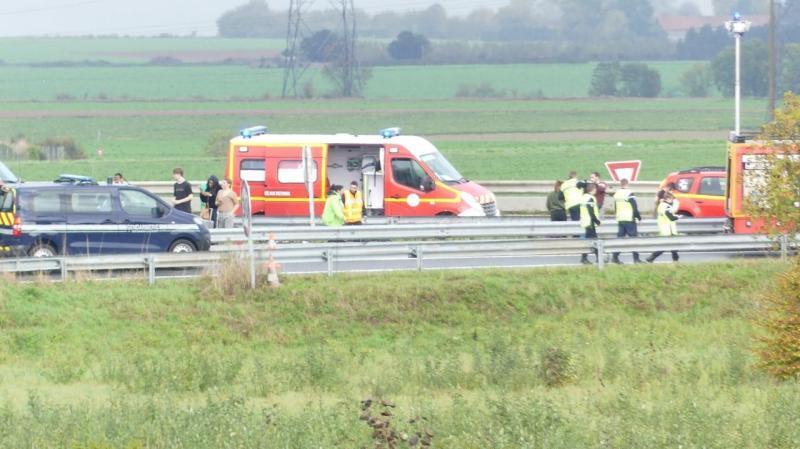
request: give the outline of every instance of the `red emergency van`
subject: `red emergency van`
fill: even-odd
[[[779,150],[781,157],[788,152],[788,157],[799,157],[797,145],[784,145],[778,150],[768,143],[750,140],[740,137],[728,142],[727,171],[728,177],[726,197],[726,213],[730,221],[730,227],[734,233],[749,234],[759,232],[764,225],[763,221],[752,218],[747,212],[748,202],[758,201],[759,192],[763,191],[767,171],[772,167],[768,159]]]
[[[307,216],[309,212],[309,196],[305,180],[308,173],[313,189],[314,211],[318,217],[322,214],[329,186],[336,184],[347,187],[352,181],[357,181],[365,202],[367,216],[499,216],[494,195],[485,188],[464,178],[430,142],[421,137],[400,135],[398,128],[383,130],[377,135],[284,135],[268,133],[265,127],[243,129],[239,135],[231,140],[225,174],[232,180],[234,191],[240,191],[242,180],[247,180],[251,190],[252,213],[270,216]],[[314,164],[309,164],[309,173],[304,172],[303,155],[308,147]]]

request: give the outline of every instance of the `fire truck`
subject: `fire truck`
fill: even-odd
[[[764,191],[767,173],[771,168],[770,160],[771,156],[798,158],[798,148],[796,144],[788,146],[753,140],[748,136],[732,136],[728,143],[727,160],[727,171],[726,214],[730,222],[730,228],[734,233],[747,234],[756,233],[760,231],[764,225],[763,220],[755,219],[748,214],[748,204],[757,204],[760,193]]]
[[[231,139],[225,172],[235,191],[239,191],[244,180],[248,182],[250,189],[252,213],[273,216],[320,216],[324,209],[327,193],[331,185],[349,186],[355,180],[361,190],[367,216],[499,216],[494,195],[485,188],[463,177],[438,150],[432,143],[422,137],[401,135],[399,127],[386,129],[375,135],[334,134],[330,135],[290,135],[270,134],[264,126],[243,129],[238,137]]]

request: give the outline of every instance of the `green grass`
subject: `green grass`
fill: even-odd
[[[740,262],[703,265],[630,267],[607,269],[557,269],[289,278],[280,289],[222,296],[207,287],[210,281],[162,282],[152,288],[136,282],[0,285],[0,446],[9,448],[58,447],[80,448],[233,447],[369,447],[368,427],[358,419],[358,401],[366,396],[396,400],[398,418],[425,415],[436,447],[484,448],[669,447],[795,447],[800,435],[797,425],[800,384],[776,384],[753,367],[758,298],[787,265],[771,262]]]
[[[189,52],[225,52],[245,50],[282,50],[285,46],[285,40],[275,39],[162,38],[139,38],[135,37],[119,38],[19,37],[19,38],[0,38],[0,60],[8,64],[20,64],[43,63],[58,61],[93,61],[102,60],[114,63],[146,63],[153,57],[148,53]]]
[[[283,68],[257,68],[242,66],[173,66],[167,67],[135,65],[131,66],[87,67],[40,67],[12,66],[0,67],[0,101],[15,101],[24,100],[51,101],[59,97],[83,99],[103,98],[148,100],[153,99],[210,99],[261,98],[266,95],[274,97],[282,93]],[[506,90],[508,96],[565,98],[586,97],[594,64],[547,64],[374,67],[364,94],[369,99],[389,98],[406,100],[452,98],[462,84],[478,85],[486,82],[498,90]],[[674,96],[679,94],[679,76],[691,64],[683,62],[661,62],[651,64],[662,73],[664,93]],[[307,72],[300,85],[313,83],[316,96],[330,93],[333,85],[313,66]]]
[[[24,179],[46,180],[65,172],[81,173],[101,178],[122,170],[130,180],[167,180],[173,167],[181,165],[194,180],[221,172],[224,159],[204,154],[210,136],[235,135],[242,127],[265,123],[275,133],[373,133],[386,126],[401,125],[405,133],[427,136],[449,157],[465,176],[474,179],[554,179],[577,167],[580,171],[603,170],[603,161],[622,159],[642,159],[644,180],[661,180],[666,173],[695,165],[724,165],[724,140],[730,119],[730,103],[725,100],[664,99],[660,100],[461,101],[453,100],[433,101],[359,100],[171,103],[6,103],[4,110],[20,117],[0,119],[0,136],[27,136],[33,143],[55,136],[73,137],[87,152],[89,160],[53,162],[4,161]],[[647,142],[627,131],[718,130],[720,140],[688,141],[671,139],[667,131],[663,140]],[[480,134],[574,132],[574,138],[565,137],[558,142],[540,141],[534,136],[514,142],[501,135],[479,142],[470,140]],[[756,127],[763,121],[764,107],[762,101],[747,101],[744,105],[744,127]],[[601,141],[591,140],[582,131],[615,131]],[[149,116],[145,114],[159,111],[173,115]],[[99,147],[105,150],[101,160],[95,153]],[[614,146],[617,140],[625,144],[621,147]],[[52,114],[67,114],[71,116],[47,116]]]

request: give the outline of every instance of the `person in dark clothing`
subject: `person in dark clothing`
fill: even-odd
[[[596,227],[602,224],[599,215],[599,211],[594,194],[596,190],[596,186],[590,183],[586,185],[585,190],[580,206],[580,223],[585,231],[585,239],[597,239],[597,234]],[[591,264],[588,258],[588,254],[582,254],[581,263],[586,264]],[[598,250],[595,248],[591,251],[598,257]]]
[[[215,175],[211,175],[206,182],[205,189],[201,189],[200,198],[201,202],[210,210],[208,219],[212,222],[212,227],[217,228],[217,219],[218,211],[216,203],[217,195],[221,189],[220,183],[218,179]]]
[[[603,208],[606,195],[607,188],[607,184],[601,180],[599,172],[592,172],[589,180],[586,184],[591,183],[595,184],[596,188],[595,196],[600,214],[602,215]]]
[[[172,201],[173,206],[177,209],[188,213],[192,212],[191,207],[191,203],[193,196],[191,184],[184,178],[184,174],[182,168],[175,168],[173,171],[173,178],[175,181],[173,188],[174,193]]]
[[[638,234],[637,223],[642,219],[639,211],[635,196],[632,191],[628,189],[629,181],[623,178],[620,182],[620,189],[616,192],[614,196],[616,211],[616,217],[618,224],[618,230],[617,237],[636,237]],[[619,264],[623,263],[619,258],[620,252],[614,252],[612,256],[612,262]],[[638,252],[632,252],[634,263],[641,263],[640,257]]]
[[[564,193],[561,190],[562,181],[558,180],[554,186],[554,191],[548,194],[546,203],[546,207],[550,214],[551,221],[567,221]]]

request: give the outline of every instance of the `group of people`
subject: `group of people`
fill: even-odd
[[[578,180],[576,171],[571,171],[566,181],[556,181],[553,192],[548,195],[546,205],[552,221],[579,221],[584,231],[584,237],[588,239],[597,239],[597,227],[602,224],[602,210],[608,186],[600,178],[599,173],[593,171],[588,180]],[[631,190],[627,179],[621,179],[619,188],[613,195],[616,219],[618,224],[617,237],[638,237],[637,225],[642,219],[636,198]],[[678,202],[672,192],[674,186],[668,185],[659,191],[656,200],[656,217],[660,236],[677,236]],[[664,252],[656,250],[645,261],[652,263]],[[622,264],[619,251],[612,254],[612,263]],[[588,253],[581,255],[581,263],[591,264]],[[632,252],[634,263],[641,263],[639,252]],[[679,261],[678,251],[671,251],[673,261]],[[597,249],[592,252],[598,257]]]
[[[348,190],[344,190],[343,186],[339,185],[332,185],[329,190],[325,206],[322,217],[322,221],[326,226],[336,227],[346,225],[359,225],[363,223],[364,211],[364,203],[362,195],[358,187],[357,181],[352,181]]]
[[[203,219],[211,222],[213,228],[233,228],[235,214],[240,204],[240,199],[231,187],[233,183],[228,179],[220,179],[212,174],[200,189],[201,215]],[[174,169],[172,175],[174,180],[172,204],[177,209],[192,214],[191,203],[194,197],[192,185],[184,178],[184,171],[179,167]]]

